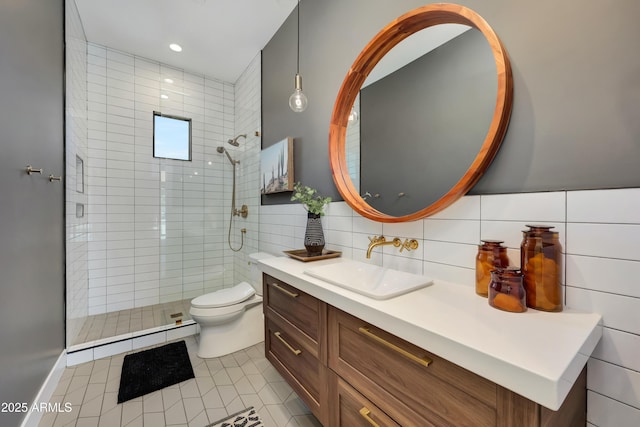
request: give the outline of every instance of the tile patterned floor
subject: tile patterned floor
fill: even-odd
[[[181,319],[182,321],[191,320],[189,313],[191,298],[186,300],[176,301],[107,313],[96,315],[88,316],[80,330],[77,337],[73,339],[71,346],[120,335],[144,330],[162,326],[174,324],[176,320]],[[181,316],[175,317],[170,317],[177,313],[181,313]]]
[[[73,409],[68,413],[47,413],[43,417],[38,427],[121,427],[203,427],[250,406],[255,407],[266,427],[320,427],[321,425],[264,356],[264,344],[262,343],[223,357],[210,359],[201,359],[196,355],[197,345],[197,336],[190,336],[185,339],[194,371],[195,378],[121,404],[116,404],[122,365],[125,354],[97,360],[65,369],[50,403],[71,403]]]

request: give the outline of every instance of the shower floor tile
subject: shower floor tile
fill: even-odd
[[[88,316],[76,338],[69,345],[70,347],[116,336],[174,324],[178,320],[187,321],[192,319],[189,313],[191,299],[176,301],[141,307],[96,315]]]
[[[252,405],[261,417],[266,427],[320,427],[322,426],[264,356],[264,342],[221,358],[201,359],[196,355],[198,335],[185,338],[194,372],[195,378],[117,405],[117,397],[122,366],[125,353],[66,368],[51,399],[51,403],[60,403],[63,408],[68,401],[73,406],[69,413],[45,413],[38,427],[77,426],[104,426],[108,427],[129,426],[149,427],[178,426],[203,427]]]

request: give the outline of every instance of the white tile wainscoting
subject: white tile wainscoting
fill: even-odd
[[[588,425],[602,427],[637,427],[640,423],[640,279],[640,189],[566,191],[477,196],[466,196],[444,211],[427,219],[410,223],[392,224],[377,223],[357,215],[345,202],[334,202],[328,207],[323,223],[327,248],[342,251],[343,256],[364,261],[370,236],[383,234],[388,237],[417,238],[421,244],[417,251],[399,253],[394,247],[375,248],[370,261],[376,264],[424,274],[444,280],[466,284],[474,293],[475,257],[480,238],[505,240],[512,265],[519,265],[519,247],[525,225],[542,223],[553,225],[560,234],[564,260],[563,282],[566,306],[599,313],[603,316],[603,337],[588,363]],[[276,253],[302,248],[306,222],[305,210],[298,204],[260,206],[260,250]]]

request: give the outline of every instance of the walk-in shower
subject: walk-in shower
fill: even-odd
[[[86,355],[104,355],[107,350],[129,348],[144,342],[174,339],[183,333],[196,334],[196,324],[188,314],[192,298],[235,285],[250,278],[247,255],[258,251],[259,240],[257,215],[260,197],[255,170],[259,167],[260,141],[256,132],[260,127],[260,97],[252,90],[260,81],[261,58],[258,54],[247,71],[234,83],[185,71],[177,67],[87,41],[74,2],[67,2],[66,19],[71,22],[65,35],[68,70],[66,87],[67,111],[119,111],[114,115],[67,115],[68,123],[75,130],[65,135],[65,204],[72,215],[66,215],[66,278],[65,295],[67,360],[84,361]],[[192,117],[193,132],[189,142],[190,160],[153,156],[153,111]],[[239,227],[247,227],[243,250],[234,253],[227,245],[227,218],[230,200],[232,166],[228,163],[235,158],[241,161],[236,170],[237,198],[250,207],[253,220],[238,221],[231,237],[235,248],[240,245]],[[123,81],[128,81],[128,90],[111,90]],[[220,145],[227,148],[230,159],[215,150]],[[144,79],[135,78],[140,68],[144,68]],[[181,96],[163,96],[168,89]]]
[[[244,245],[244,235],[246,231],[245,227],[241,229],[241,243],[239,248],[234,248],[231,242],[231,232],[233,221],[235,216],[241,216],[245,219],[248,215],[248,206],[244,205],[238,210],[236,206],[236,167],[241,161],[233,159],[228,151],[222,146],[217,147],[217,152],[226,155],[233,167],[232,176],[232,192],[231,207],[228,231],[228,239],[227,239],[229,247],[232,251],[237,252],[241,250]],[[246,134],[241,134],[227,141],[231,145],[237,147],[239,146],[238,139],[242,137],[246,139]]]

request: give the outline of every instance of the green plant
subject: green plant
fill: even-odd
[[[314,189],[303,185],[299,182],[294,184],[294,188],[290,201],[297,201],[303,204],[308,212],[319,215],[324,215],[324,206],[331,202],[331,197],[323,197]]]

